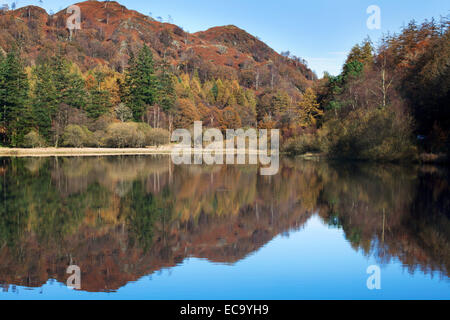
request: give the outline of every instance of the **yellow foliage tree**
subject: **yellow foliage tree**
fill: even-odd
[[[298,105],[298,118],[300,125],[305,127],[310,126],[316,126],[318,119],[323,116],[323,111],[319,108],[319,104],[317,101],[317,97],[312,88],[308,88],[305,92],[302,100]]]
[[[191,100],[182,98],[184,99],[179,99],[177,107],[178,107],[178,111],[175,119],[175,123],[174,123],[176,128],[188,128],[192,126],[193,122],[202,119],[195,105]]]

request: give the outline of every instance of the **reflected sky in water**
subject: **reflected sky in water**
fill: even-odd
[[[435,167],[403,167],[387,165],[348,165],[284,160],[278,176],[261,178],[256,167],[247,166],[187,167],[173,166],[167,157],[136,157],[0,159],[1,198],[0,217],[0,299],[446,299],[450,299],[449,260],[449,241],[450,235],[448,170]],[[70,264],[79,265],[82,271],[82,291],[67,289],[65,282],[68,276],[65,271]],[[381,290],[367,290],[367,268],[378,264],[381,268]]]

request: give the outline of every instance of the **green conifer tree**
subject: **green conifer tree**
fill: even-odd
[[[5,59],[4,55],[0,52],[0,144],[2,145],[6,145],[6,139],[7,141],[6,133],[5,112],[4,104],[3,103],[5,95],[5,83],[4,85],[5,77],[4,71],[5,69]]]
[[[2,114],[1,120],[2,122],[1,126],[5,132],[3,136],[3,144],[15,147],[20,146],[26,133],[29,128],[30,115],[29,102],[29,82],[18,52],[12,49],[1,62],[0,73],[0,110]]]
[[[155,103],[157,98],[157,91],[158,83],[154,68],[153,56],[151,50],[145,45],[139,52],[137,57],[132,56],[129,63],[130,65],[125,81],[126,90],[127,94],[126,101],[133,113],[133,116],[136,121],[141,121],[146,109],[147,108]]]
[[[54,76],[52,68],[46,63],[42,63],[33,70],[33,73],[36,79],[34,89],[32,102],[33,122],[39,133],[43,137],[50,142],[51,136],[52,120],[58,107],[58,93],[54,81]]]
[[[168,112],[169,113],[173,111],[177,97],[176,96],[174,85],[173,74],[169,70],[169,66],[165,60],[160,67],[161,70],[158,79],[158,96],[157,94],[158,103],[164,112]]]
[[[62,53],[58,53],[51,63],[51,67],[53,70],[54,78],[54,82],[57,94],[57,100],[60,104],[63,103],[73,108],[82,109],[86,106],[86,99],[87,95],[84,84],[84,81],[80,74],[72,70],[72,64],[63,58]]]
[[[101,88],[101,84],[105,78],[105,74],[101,72],[96,72],[92,75],[95,81],[95,85],[90,88],[88,94],[89,92],[89,98],[86,105],[85,110],[90,118],[94,119],[98,119],[101,115],[105,114],[112,105],[111,102],[111,96],[110,92]]]

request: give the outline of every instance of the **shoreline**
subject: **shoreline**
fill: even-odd
[[[176,145],[164,145],[157,147],[131,148],[91,148],[87,147],[79,148],[56,148],[52,147],[38,148],[8,148],[0,147],[0,157],[56,157],[60,156],[73,157],[107,156],[130,155],[170,155]],[[431,154],[423,153],[409,163],[443,165],[449,165],[448,156],[444,154]],[[328,158],[324,153],[307,153],[300,155],[292,155],[291,157],[309,161],[332,160],[359,161],[361,160],[339,159]],[[210,153],[210,150],[190,148],[189,150],[193,155],[198,154]],[[234,149],[225,149],[219,150],[225,155],[232,153],[238,155],[244,153]],[[249,155],[264,153],[264,151],[246,149],[244,154]],[[285,153],[281,152],[278,154],[282,155]],[[397,163],[395,160],[393,163]]]
[[[42,157],[65,156],[77,156],[81,157],[94,156],[104,156],[127,155],[170,155],[174,148],[174,145],[163,145],[165,146],[138,148],[52,148],[0,148],[0,157]],[[236,149],[232,150],[228,149],[222,149],[224,156],[228,153],[240,154]],[[204,153],[206,151],[192,148],[190,150],[192,154]],[[246,150],[245,154],[258,154],[261,152],[257,150]]]
[[[11,157],[41,157],[64,156],[99,156],[124,155],[169,154],[173,148],[165,146],[166,147],[140,148],[28,148],[0,148],[0,156]]]

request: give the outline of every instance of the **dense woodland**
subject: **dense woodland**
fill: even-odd
[[[449,19],[442,19],[440,24],[433,20],[418,24],[412,20],[399,34],[385,36],[376,49],[369,38],[352,48],[343,67],[342,73],[337,76],[327,75],[315,84],[314,95],[306,105],[316,106],[323,112],[316,127],[311,128],[311,133],[298,136],[288,142],[287,151],[296,154],[311,151],[321,151],[339,158],[385,160],[415,159],[419,153],[427,152],[438,153],[447,153],[450,145],[450,99],[449,95],[450,79],[450,40]]]
[[[21,32],[22,21],[1,15],[0,22],[10,36],[0,39],[0,133],[2,146],[17,147],[66,146],[71,147],[140,147],[167,143],[173,128],[189,128],[195,119],[203,121],[204,127],[231,128],[277,128],[281,130],[284,151],[291,154],[316,152],[335,157],[351,159],[392,161],[417,159],[420,153],[447,153],[450,145],[449,87],[450,83],[450,35],[448,18],[419,24],[413,21],[397,34],[385,36],[376,48],[369,38],[353,47],[339,76],[326,75],[318,81],[302,60],[289,54],[279,55],[255,38],[234,27],[225,27],[202,33],[191,39],[182,29],[172,25],[153,34],[154,38],[117,42],[127,45],[127,54],[109,59],[109,63],[90,63],[96,57],[109,54],[105,44],[112,41],[99,42],[94,38],[87,42],[84,35],[61,34],[50,44],[51,48],[35,54],[29,47],[36,42],[43,47],[41,40],[31,34],[34,12],[29,9],[19,13],[29,21]],[[225,64],[217,65],[194,52],[208,46],[203,42],[192,48],[194,41],[212,41],[216,56]],[[59,15],[56,22],[48,22],[43,28],[58,27]],[[175,52],[175,45],[186,46]],[[182,44],[177,38],[186,39]],[[111,26],[107,18],[105,25]]]

